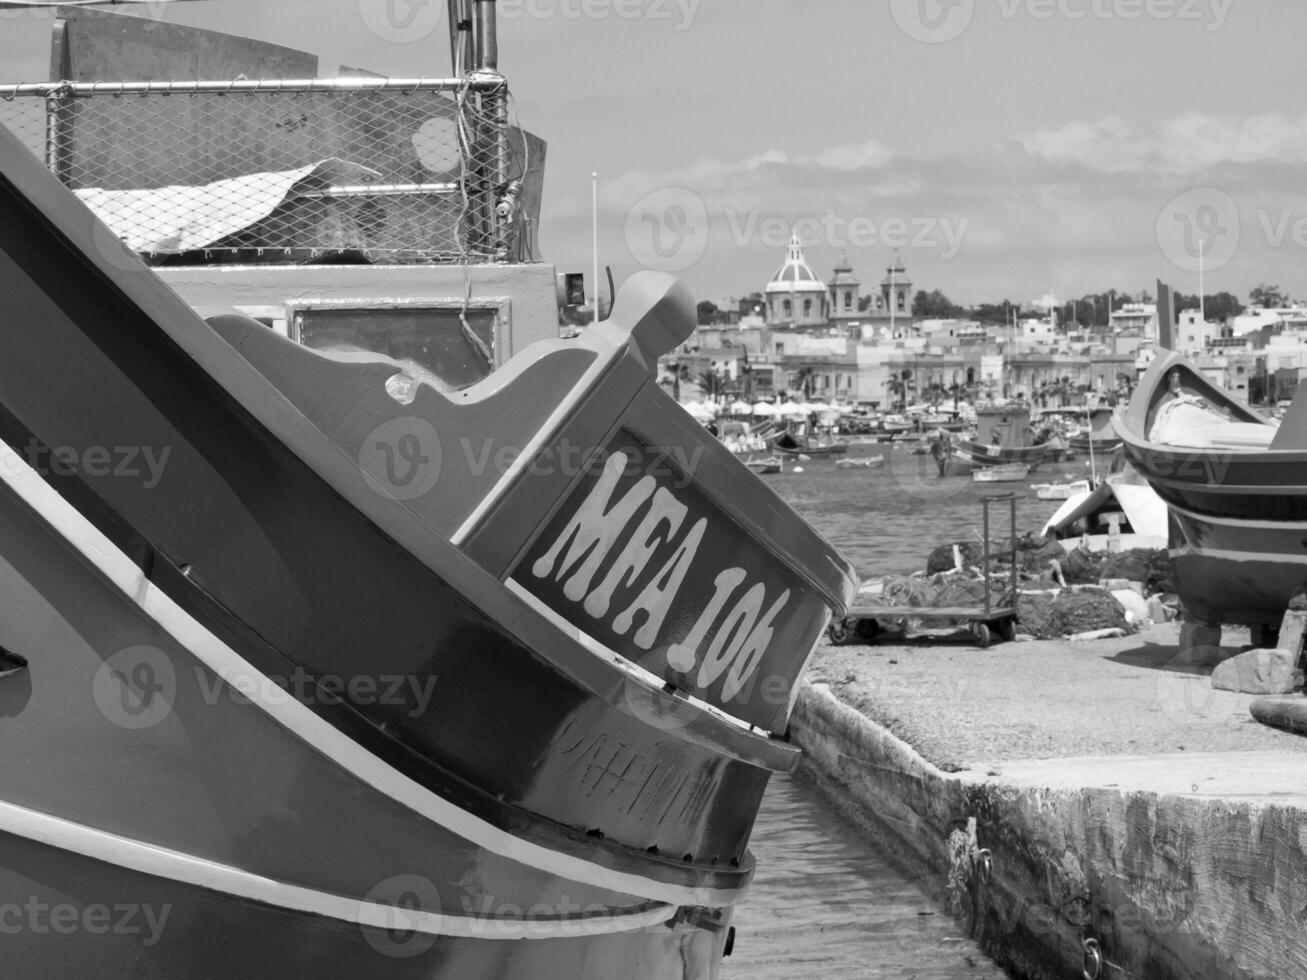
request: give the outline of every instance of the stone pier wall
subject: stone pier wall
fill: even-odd
[[[1307,977],[1307,816],[1302,805],[1304,786],[1285,794],[1248,792],[1245,778],[1230,797],[1155,791],[1177,775],[1172,757],[1122,762],[1129,775],[1113,788],[1112,760],[1070,760],[1003,768],[1003,774],[941,772],[894,736],[835,698],[825,686],[804,685],[792,720],[791,738],[806,751],[806,763],[833,795],[853,810],[905,860],[925,870],[927,884],[996,961],[1020,978],[1058,980],[1082,976],[1086,939],[1098,943],[1104,980],[1287,980]],[[1202,774],[1202,760],[1184,760]],[[1078,769],[1084,769],[1085,785],[1077,785]],[[1150,763],[1160,768],[1150,783]]]

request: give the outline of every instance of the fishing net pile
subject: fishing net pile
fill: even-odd
[[[1126,633],[1133,633],[1138,626],[1128,621],[1125,608],[1109,591],[1094,587],[1078,587],[1073,589],[1051,592],[1023,593],[1020,598],[1019,611],[1020,619],[1019,632],[1040,639],[1053,639],[1106,630],[1121,630]]]
[[[1175,590],[1170,557],[1165,549],[1134,549],[1118,553],[1091,552],[1077,547],[1060,560],[1060,565],[1066,584],[1096,584],[1105,579],[1127,580],[1142,583],[1145,594],[1168,593]]]

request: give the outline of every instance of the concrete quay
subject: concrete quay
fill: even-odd
[[[931,891],[993,958],[1017,977],[1037,980],[1087,977],[1091,980],[1305,980],[1307,964],[1307,739],[1264,727],[1247,714],[1253,696],[1210,689],[1210,665],[1177,652],[1178,626],[1168,623],[1126,638],[1088,643],[1053,641],[1001,644],[983,651],[963,642],[819,647],[796,705],[790,733],[828,793],[928,881]],[[1226,649],[1237,649],[1247,634],[1227,630]]]

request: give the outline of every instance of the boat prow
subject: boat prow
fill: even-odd
[[[1126,411],[1115,420],[1128,459],[1164,501],[1169,511],[1169,539],[1178,593],[1192,616],[1205,622],[1276,626],[1305,571],[1301,542],[1307,535],[1307,445],[1303,445],[1303,412],[1307,404],[1298,400],[1288,428],[1278,427],[1239,399],[1212,383],[1195,364],[1174,351],[1161,352],[1141,379]]]
[[[336,357],[299,345],[237,312],[200,318],[9,133],[0,128],[0,283],[10,318],[0,344],[0,642],[27,664],[0,677],[0,892],[40,903],[171,910],[158,935],[111,931],[5,936],[6,959],[37,980],[95,972],[104,978],[246,976],[597,978],[634,975],[710,977],[728,940],[730,916],[753,874],[747,839],[770,774],[798,763],[784,736],[799,677],[831,614],[842,615],[857,586],[852,567],[653,383],[652,363],[694,328],[694,301],[671,277],[645,272],[624,286],[609,318],[572,341],[542,341],[470,386],[436,385],[414,364],[381,356]]]

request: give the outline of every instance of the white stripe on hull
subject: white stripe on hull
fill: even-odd
[[[1170,549],[1169,553],[1172,558],[1185,557],[1201,557],[1236,562],[1257,562],[1277,564],[1293,564],[1307,566],[1307,555],[1259,552],[1247,552],[1223,549],[1211,549],[1198,546],[1186,545]]]
[[[1199,513],[1173,504],[1167,504],[1171,510],[1195,522],[1214,525],[1294,532],[1299,533],[1307,533],[1307,521],[1276,521],[1217,516]]]
[[[154,585],[142,571],[95,526],[63,498],[7,444],[0,441],[0,479],[89,562],[193,656],[303,742],[379,792],[481,849],[540,871],[607,890],[674,905],[717,907],[731,906],[743,898],[748,888],[724,889],[667,884],[635,873],[618,871],[517,837],[449,802],[384,762],[295,699],[271,696],[263,675]]]
[[[538,919],[482,918],[395,907],[336,895],[281,882],[183,853],[120,836],[0,801],[0,831],[135,872],[294,911],[381,929],[399,929],[437,936],[501,940],[575,938],[633,931],[664,923],[675,915],[676,907],[664,904],[634,912]]]

